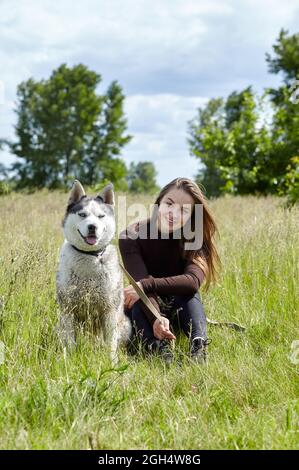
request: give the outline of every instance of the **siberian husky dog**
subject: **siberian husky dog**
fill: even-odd
[[[129,319],[124,313],[124,301],[123,276],[119,266],[117,250],[111,243],[115,233],[114,195],[113,184],[109,183],[96,197],[87,197],[83,187],[78,180],[75,180],[71,190],[65,216],[62,223],[65,240],[61,249],[58,271],[56,276],[57,300],[60,307],[60,321],[58,327],[58,333],[65,346],[71,347],[75,345],[76,339],[76,330],[79,325],[97,335],[101,341],[108,345],[112,362],[117,362],[117,349],[120,344],[124,344],[130,339],[131,331],[131,324]]]

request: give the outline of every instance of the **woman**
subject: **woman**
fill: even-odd
[[[169,364],[173,359],[169,341],[176,339],[170,328],[176,326],[188,336],[189,340],[191,357],[198,362],[204,362],[206,358],[208,340],[206,330],[206,318],[198,289],[205,282],[204,289],[208,290],[211,283],[216,281],[218,273],[217,266],[221,264],[213,239],[218,230],[209,209],[204,195],[196,183],[187,178],[176,178],[162,189],[155,202],[152,217],[133,224],[120,233],[119,240],[120,253],[125,267],[163,317],[163,321],[158,320],[146,306],[131,285],[125,288],[125,312],[132,321],[136,337],[140,338],[146,351],[158,353]],[[187,227],[191,236],[186,236]]]

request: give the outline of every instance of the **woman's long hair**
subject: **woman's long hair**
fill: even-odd
[[[190,243],[196,238],[196,234],[192,240],[186,240],[183,230],[181,231],[180,246],[182,257],[186,260],[191,260],[197,264],[203,271],[205,275],[205,280],[203,289],[207,291],[211,283],[217,281],[221,266],[221,262],[215,244],[215,237],[219,232],[214,219],[208,207],[207,200],[205,196],[197,184],[189,178],[182,177],[178,177],[163,187],[155,201],[154,206],[154,211],[150,218],[146,219],[146,223],[157,215],[158,209],[161,201],[166,194],[173,188],[182,189],[192,196],[195,204],[202,204],[203,214],[203,225],[202,244],[200,248],[196,250],[184,250],[185,242]],[[195,220],[196,213],[195,206],[191,215],[191,221],[189,221],[191,231],[195,234],[195,227],[199,227]]]

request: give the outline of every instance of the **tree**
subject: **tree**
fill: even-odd
[[[289,36],[289,32],[287,30],[281,29],[276,44],[273,45],[274,56],[273,57],[268,53],[266,53],[266,61],[268,64],[268,69],[270,73],[277,74],[281,72],[283,73],[283,82],[289,86],[295,80],[299,78],[299,33]]]
[[[272,102],[274,110],[272,136],[272,160],[273,164],[271,170],[275,175],[277,187],[280,194],[287,194],[292,202],[299,199],[298,195],[299,175],[299,103],[294,102],[292,98],[292,84],[296,85],[299,90],[299,33],[288,36],[288,32],[282,29],[276,43],[273,47],[274,55],[266,54],[266,59],[270,73],[281,73],[283,78],[283,84],[276,89],[269,88],[268,92]]]
[[[196,178],[197,183],[203,184],[208,194],[218,196],[221,192],[220,188],[226,183],[221,174],[220,167],[220,157],[224,146],[225,132],[224,126],[225,118],[224,113],[223,98],[214,99],[209,101],[205,107],[198,109],[198,114],[193,120],[189,121],[189,130],[190,136],[188,140],[190,147],[190,154],[200,159],[204,166],[199,171]]]
[[[0,162],[0,180],[7,179],[8,179],[9,175],[9,171],[8,167],[4,164]],[[1,151],[5,144],[5,139],[0,139],[0,151]]]
[[[197,176],[198,182],[204,185],[210,195],[215,196],[227,192],[242,194],[252,193],[263,194],[274,193],[282,195],[288,194],[293,203],[298,194],[299,176],[299,121],[298,104],[291,97],[294,84],[299,86],[299,33],[289,37],[287,31],[281,30],[277,43],[273,46],[274,56],[266,55],[270,73],[283,73],[283,85],[275,89],[266,89],[261,97],[256,96],[250,86],[240,92],[232,92],[226,100],[219,98],[210,100],[204,108],[200,108],[196,117],[189,122],[189,138],[190,154],[200,159],[203,165]],[[267,109],[272,106],[272,122],[267,122]]]
[[[204,165],[197,175],[197,182],[203,185],[210,196],[217,196],[226,192],[245,194],[253,192],[262,193],[268,189],[269,182],[265,180],[264,170],[269,144],[269,133],[265,124],[261,125],[259,121],[259,109],[262,105],[262,98],[257,100],[250,86],[241,92],[232,92],[225,101],[221,98],[211,99],[205,107],[198,110],[198,116],[189,122],[189,141],[191,155],[199,158]]]
[[[101,81],[101,76],[81,64],[69,68],[63,63],[58,69],[54,70],[48,80],[35,81],[31,78],[18,86],[17,93],[17,122],[15,129],[17,140],[13,142],[6,142],[10,149],[20,160],[12,165],[11,169],[17,173],[18,186],[51,187],[56,187],[67,183],[69,179],[80,178],[84,184],[92,184],[99,178],[103,177],[103,167],[109,173],[117,188],[117,182],[113,177],[113,172],[110,168],[122,168],[121,177],[123,181],[126,173],[125,164],[114,158],[132,137],[124,134],[126,127],[126,120],[123,114],[123,105],[124,97],[120,86],[115,81],[110,85],[105,96],[97,94],[96,89]]]
[[[139,162],[136,164],[133,162],[131,162],[129,169],[127,180],[128,182],[129,190],[135,193],[143,193],[152,194],[156,193],[160,189],[156,182],[157,173],[153,163],[151,162]]]
[[[109,87],[106,94],[103,99],[102,119],[95,122],[93,126],[93,131],[86,143],[84,164],[80,168],[80,177],[83,182],[85,181],[89,184],[94,184],[95,182],[105,178],[115,182],[124,189],[126,187],[125,178],[127,174],[127,169],[125,163],[120,159],[115,157],[120,154],[121,148],[131,140],[132,136],[124,135],[127,127],[127,123],[123,113],[124,96],[121,87],[114,80]]]

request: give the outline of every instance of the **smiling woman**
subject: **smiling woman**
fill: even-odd
[[[181,328],[190,340],[190,353],[193,359],[201,362],[206,360],[206,319],[199,291],[200,286],[205,282],[206,290],[217,277],[217,265],[221,264],[213,239],[217,229],[204,196],[196,183],[187,178],[176,178],[162,189],[154,204],[154,211],[150,218],[131,225],[119,234],[119,248],[125,267],[158,310],[165,317],[162,322],[155,318],[130,285],[125,290],[125,312],[131,319],[136,334],[142,341],[146,351],[159,351],[169,364],[173,359],[169,346],[169,340],[176,338],[170,330],[171,326]],[[203,240],[199,246],[198,239]]]

